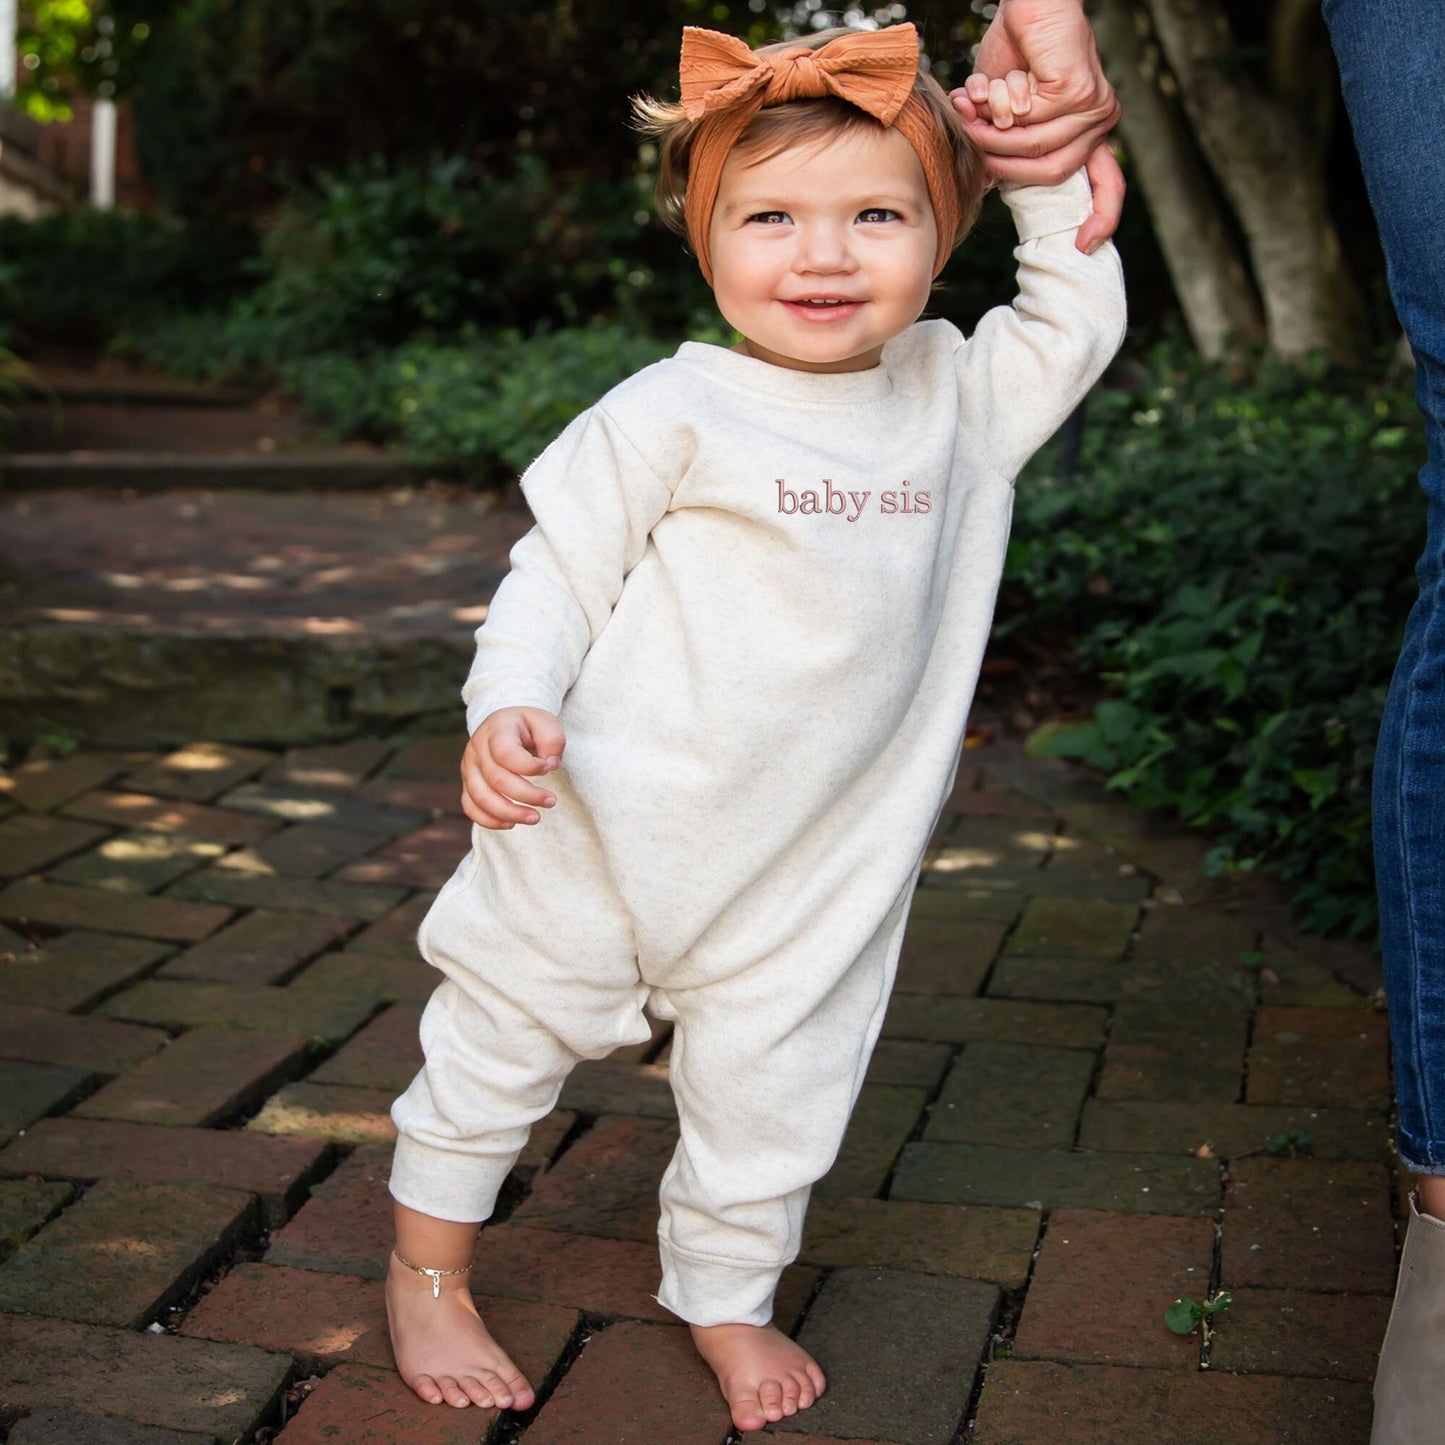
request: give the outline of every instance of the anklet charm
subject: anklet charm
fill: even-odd
[[[468,1274],[473,1267],[470,1263],[464,1267],[449,1269],[439,1269],[423,1267],[413,1263],[400,1255],[399,1250],[393,1249],[393,1256],[405,1267],[430,1278],[432,1285],[434,1299],[439,1298],[441,1277]]]

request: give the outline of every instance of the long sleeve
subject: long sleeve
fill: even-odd
[[[1092,211],[1092,195],[1083,170],[1054,187],[1006,187],[1002,190],[1018,230],[1018,294],[1011,305],[991,309],[957,353],[961,425],[986,451],[986,461],[997,474],[1012,480],[1034,452],[1055,432],[1097,379],[1122,342],[1126,317],[1122,267],[1111,242],[1088,257],[1074,247],[1076,230]]]
[[[476,636],[477,650],[463,692],[470,734],[489,713],[506,706],[534,706],[556,713],[577,676],[585,654],[610,617],[626,577],[642,557],[651,529],[667,510],[673,493],[599,404],[575,419],[523,474],[521,486],[536,523],[510,550],[511,571],[499,586]]]

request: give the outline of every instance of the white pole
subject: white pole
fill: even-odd
[[[113,209],[115,200],[116,136],[117,118],[115,101],[105,98],[96,98],[92,109],[91,163],[91,203],[97,210]]]
[[[9,99],[14,96],[16,88],[17,14],[17,0],[0,0],[0,99]]]

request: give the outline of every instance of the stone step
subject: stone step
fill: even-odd
[[[246,407],[256,402],[256,393],[242,387],[190,382],[130,373],[105,374],[82,369],[39,367],[32,368],[30,380],[21,383],[22,396],[31,404],[49,405],[58,402],[65,406],[90,404],[112,406],[153,405],[211,407]]]
[[[472,636],[531,516],[519,501],[499,506],[496,494],[452,486],[376,485],[365,488],[268,490],[252,483],[261,468],[315,467],[310,459],[202,458],[210,481],[183,489],[150,490],[158,476],[136,466],[137,487],[124,492],[74,489],[18,490],[10,465],[0,465],[0,734],[25,743],[45,733],[67,734],[110,746],[173,744],[204,736],[223,743],[313,744],[365,734],[384,736],[424,718],[461,729],[460,691],[473,651]],[[248,485],[220,485],[225,468]]]
[[[391,454],[340,448],[268,453],[254,449],[246,452],[222,453],[103,450],[99,451],[15,452],[0,461],[0,477],[7,492],[67,489],[122,488],[133,491],[163,492],[189,488],[306,489],[369,489],[420,484],[435,474],[435,469]]]

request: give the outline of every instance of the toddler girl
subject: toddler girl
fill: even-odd
[[[826,1384],[817,1363],[769,1323],[778,1274],[797,1254],[809,1189],[833,1161],[882,1021],[922,854],[953,777],[1001,573],[1017,471],[1079,401],[1119,345],[1125,316],[1120,268],[1112,245],[1081,255],[1073,238],[1092,208],[1087,178],[1008,193],[1019,235],[1019,297],[985,316],[971,339],[943,320],[919,322],[933,281],[976,215],[986,177],[946,94],[920,69],[916,32],[902,24],[879,32],[834,31],[759,50],[703,29],[684,32],[681,105],[639,104],[661,146],[660,208],[687,234],[722,314],[744,339],[733,349],[692,342],[618,386],[565,429],[522,479],[535,519],[491,605],[464,693],[471,739],[461,765],[474,845],[420,927],[419,948],[445,975],[421,1021],[426,1065],[394,1107],[397,1243],[386,1286],[399,1370],[423,1400],[528,1409],[535,1393],[477,1318],[466,1283],[476,1235],[533,1123],[551,1111],[572,1065],[650,1037],[643,1009],[674,1024],[670,1069],[682,1137],[661,1185],[661,1302],[687,1322],[744,1432],[809,1406]]]

